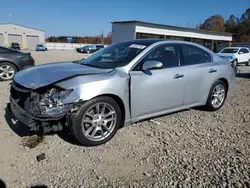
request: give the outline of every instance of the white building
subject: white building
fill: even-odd
[[[146,38],[153,38],[174,39],[183,40],[200,43],[210,48],[212,48],[214,41],[227,42],[231,43],[232,39],[232,34],[224,32],[218,32],[203,30],[191,28],[180,27],[167,25],[151,23],[139,21],[116,21],[112,23],[112,43],[121,41],[137,39]]]
[[[20,44],[21,49],[24,49],[35,50],[37,44],[43,44],[45,41],[45,33],[44,31],[18,25],[14,24],[0,24],[0,46],[4,46],[9,47],[12,42],[16,42]]]

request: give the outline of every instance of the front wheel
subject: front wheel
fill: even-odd
[[[223,81],[219,80],[217,80],[212,86],[210,90],[209,96],[208,97],[207,102],[205,106],[207,110],[212,111],[216,111],[220,109],[223,105],[225,101],[227,94],[227,89],[226,85]]]
[[[246,62],[246,66],[250,66],[250,59]]]
[[[102,97],[98,97],[91,100],[85,103],[79,108],[78,112],[71,115],[71,120],[70,129],[72,134],[82,145],[89,146],[95,146],[100,145],[110,140],[115,134],[122,123],[121,112],[120,108],[116,101],[109,97],[104,96]]]

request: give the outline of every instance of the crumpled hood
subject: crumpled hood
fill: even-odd
[[[14,78],[14,81],[23,86],[27,88],[34,89],[35,89],[52,84],[61,80],[62,80],[73,77],[82,75],[99,74],[111,72],[114,69],[101,69],[87,66],[76,63],[70,62],[60,62],[58,63],[52,63],[41,65],[40,65],[25,69],[21,71],[17,72]]]

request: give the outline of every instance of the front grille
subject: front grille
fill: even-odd
[[[10,93],[10,94],[13,99],[17,100],[18,105],[23,108],[25,107],[25,100],[26,102],[30,95],[30,90],[13,81],[11,86]]]

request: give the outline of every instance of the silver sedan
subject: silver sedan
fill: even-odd
[[[36,131],[41,129],[46,132],[61,130],[67,126],[74,137],[83,145],[94,146],[102,144],[111,139],[120,127],[142,120],[192,107],[201,106],[211,111],[216,111],[222,107],[229,93],[235,86],[235,75],[234,70],[230,63],[224,60],[203,46],[189,42],[152,39],[127,41],[114,44],[102,49],[85,59],[72,62],[63,62],[46,64],[26,69],[17,73],[11,86],[10,106],[13,113],[21,122],[29,126],[31,130]]]

